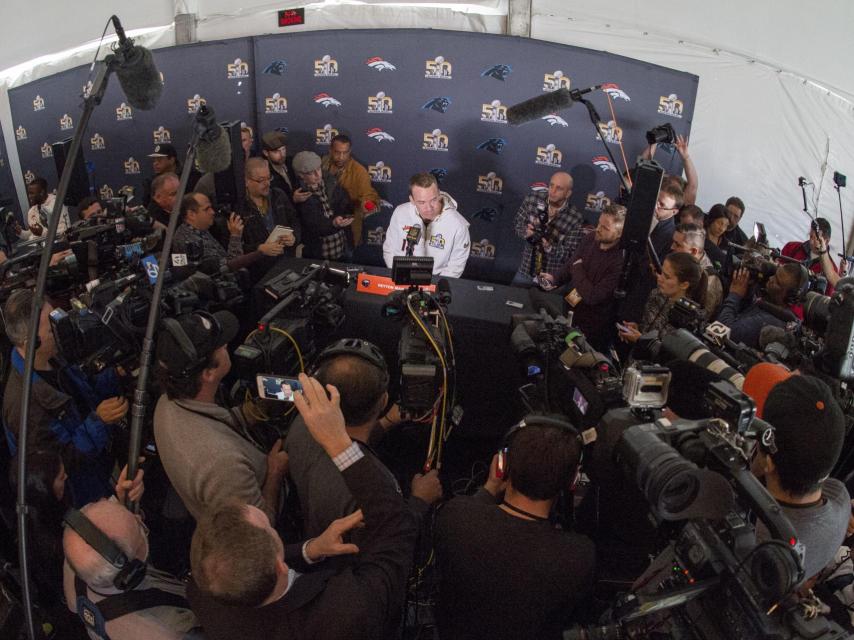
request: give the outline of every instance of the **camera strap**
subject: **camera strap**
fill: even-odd
[[[511,504],[503,500],[500,506],[538,522],[549,522],[549,518],[533,514]]]

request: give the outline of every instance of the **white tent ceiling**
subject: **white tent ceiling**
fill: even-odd
[[[847,68],[854,56],[854,42],[848,33],[854,21],[854,4],[846,0],[817,0],[811,3],[788,0],[719,1],[685,0],[678,4],[653,0],[594,0],[447,0],[431,2],[324,0],[308,4],[290,1],[277,3],[246,0],[238,8],[231,0],[145,0],[131,4],[92,0],[83,4],[43,0],[36,5],[22,0],[4,0],[0,13],[0,83],[11,86],[90,61],[94,48],[72,51],[76,47],[97,41],[108,15],[117,11],[127,30],[145,30],[140,39],[151,47],[174,45],[174,15],[188,13],[198,16],[197,38],[207,40],[276,32],[276,10],[306,6],[306,29],[421,27],[496,33],[506,33],[508,5],[531,11],[530,37],[608,51],[698,74],[700,87],[692,128],[691,151],[700,172],[699,205],[706,207],[736,193],[748,203],[747,221],[763,220],[779,241],[804,236],[806,226],[795,181],[801,174],[816,183],[811,206],[833,222],[839,249],[839,209],[830,178],[834,170],[854,175],[854,76]],[[16,162],[8,102],[3,89],[0,93],[0,115],[13,167]],[[843,190],[846,232],[852,227],[854,196]],[[27,63],[44,56],[37,65]]]

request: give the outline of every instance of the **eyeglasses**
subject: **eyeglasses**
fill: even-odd
[[[260,184],[269,183],[272,181],[272,177],[268,177],[258,178],[251,177],[247,179]]]

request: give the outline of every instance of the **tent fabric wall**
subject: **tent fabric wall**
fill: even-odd
[[[759,45],[776,46],[768,59],[795,65],[805,47],[794,28],[788,40],[776,32],[778,42],[761,32],[752,50],[729,51],[691,41],[691,36],[702,37],[701,28],[712,19],[701,9],[683,32],[679,32],[680,21],[667,10],[645,3],[623,13],[606,12],[584,1],[570,20],[553,0],[536,0],[532,20],[532,37],[604,50],[690,72],[701,77],[690,149],[700,175],[698,204],[705,209],[736,194],[746,202],[745,224],[748,231],[757,220],[765,223],[774,246],[793,239],[807,238],[808,223],[797,182],[799,175],[816,184],[808,188],[809,211],[830,219],[833,229],[833,248],[840,251],[842,234],[838,197],[832,182],[833,171],[854,175],[854,76],[833,71],[822,77],[831,85],[844,85],[846,91],[835,92],[793,71],[759,60]],[[846,236],[854,225],[854,196],[849,188],[841,190]],[[756,25],[756,7],[748,7],[732,29],[749,44],[743,25]],[[726,41],[726,30],[719,27],[708,32],[708,41]],[[773,12],[785,12],[790,2],[774,4]],[[827,64],[838,65],[841,60],[826,58]],[[769,11],[768,22],[780,23]],[[840,27],[828,25],[830,36]],[[687,7],[679,6],[679,14],[687,14]],[[791,42],[791,50],[786,58],[786,43]],[[637,25],[643,19],[649,30]]]
[[[247,120],[261,133],[280,127],[289,130],[289,155],[306,148],[326,154],[331,136],[338,131],[352,136],[354,155],[367,165],[387,206],[368,221],[364,258],[379,263],[383,236],[393,206],[408,199],[408,177],[420,171],[433,171],[471,224],[472,255],[469,276],[509,281],[518,266],[522,242],[513,234],[513,216],[530,189],[545,189],[552,172],[565,169],[575,177],[573,203],[593,220],[602,206],[616,195],[623,156],[617,141],[624,141],[626,158],[633,158],[642,150],[645,131],[661,121],[669,121],[679,133],[689,135],[697,83],[695,76],[605,53],[527,39],[435,30],[346,31],[257,37],[156,50],[155,60],[164,77],[165,91],[155,111],[128,111],[118,84],[112,82],[86,133],[84,151],[98,190],[107,196],[126,184],[139,188],[143,176],[151,172],[147,156],[156,142],[173,142],[179,150],[186,146],[192,115],[202,99],[214,108],[220,120]],[[57,180],[49,143],[73,134],[79,109],[79,98],[89,70],[86,66],[11,89],[10,98],[22,167],[28,179],[41,174],[54,186]],[[610,127],[603,132],[618,162],[611,165],[586,110],[581,106],[513,128],[506,123],[506,107],[554,89],[587,86],[604,74],[616,82],[605,92],[588,95]],[[679,156],[672,150],[659,158],[670,171],[681,171]]]

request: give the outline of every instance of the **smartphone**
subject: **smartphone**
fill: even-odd
[[[266,243],[270,244],[278,241],[279,239],[288,235],[294,235],[292,228],[280,225],[276,225],[274,229],[270,233],[267,238]]]
[[[618,322],[619,323],[615,323],[618,330],[622,333],[630,333],[631,329],[627,326],[623,324]]]
[[[258,394],[260,398],[268,400],[274,400],[286,402],[293,402],[294,392],[303,390],[299,380],[271,374],[257,374],[256,379]]]

